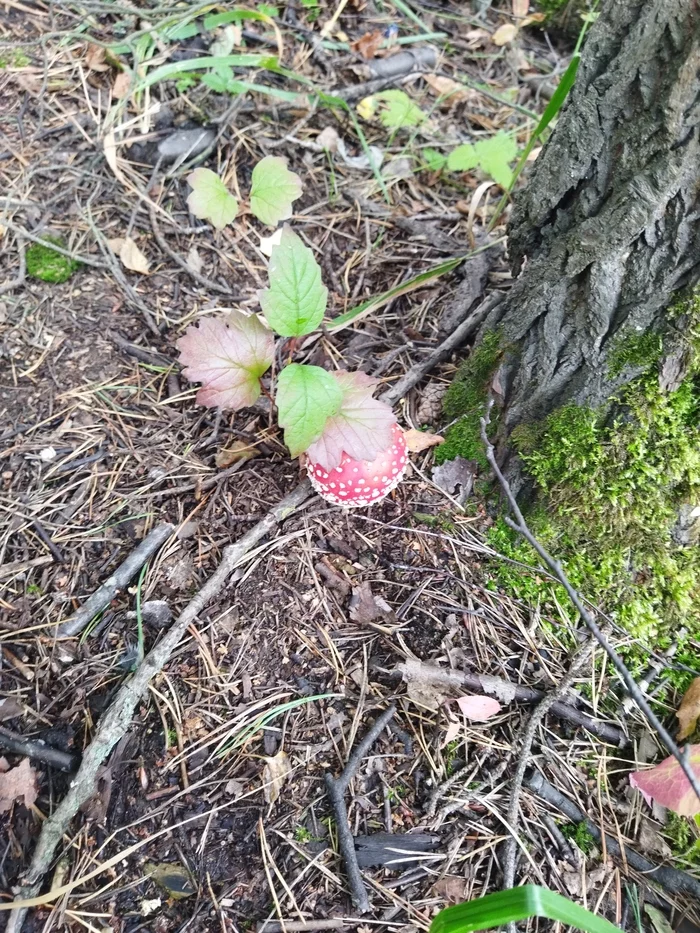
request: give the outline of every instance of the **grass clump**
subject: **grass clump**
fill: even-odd
[[[47,282],[60,284],[68,280],[78,268],[80,264],[78,261],[63,255],[43,244],[34,243],[26,250],[26,264],[27,274],[34,278]],[[60,237],[45,235],[43,239],[65,249],[65,243]]]
[[[437,463],[441,464],[458,456],[475,461],[484,467],[488,466],[480,433],[480,418],[484,415],[490,380],[497,367],[502,353],[500,333],[494,331],[486,334],[480,344],[474,348],[459,370],[445,397],[444,410],[448,418],[458,420],[446,431],[444,443],[437,448],[435,457]]]
[[[614,355],[613,362],[620,366],[647,364],[647,371],[627,385],[614,401],[613,414],[567,404],[550,415],[541,425],[529,426],[512,437],[522,462],[536,486],[536,504],[529,517],[533,533],[562,563],[574,587],[613,615],[631,634],[658,648],[670,644],[683,624],[689,641],[700,633],[700,550],[678,544],[672,534],[681,503],[700,503],[700,367],[697,360],[680,386],[667,394],[659,388],[658,365],[662,343],[656,335],[644,335]],[[522,573],[522,569],[501,564],[495,581],[516,597],[535,604],[558,602],[568,610],[574,612],[563,590],[542,575]],[[504,556],[536,567],[541,563],[534,551],[501,520],[489,531],[489,543]]]

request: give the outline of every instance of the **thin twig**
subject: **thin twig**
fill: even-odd
[[[494,401],[490,398],[485,417],[481,418],[481,436],[485,446],[487,459],[505,494],[516,520],[505,517],[506,523],[526,540],[558,579],[584,622],[608,656],[628,692],[649,723],[655,730],[670,753],[678,762],[690,785],[700,800],[700,784],[689,763],[688,758],[689,746],[682,753],[672,737],[650,707],[644,695],[620,657],[610,644],[598,625],[584,605],[581,598],[570,582],[562,567],[539,542],[531,531],[519,507],[512,489],[502,472],[496,460],[494,448],[488,437],[487,428],[490,422],[490,413]]]
[[[0,748],[13,754],[22,755],[68,773],[73,772],[77,769],[80,760],[77,755],[65,752],[48,745],[39,739],[29,739],[14,733],[0,726]]]
[[[19,269],[16,277],[0,285],[0,296],[22,286],[26,278],[26,248],[24,238],[19,232],[17,235],[17,246],[19,257]]]
[[[335,817],[340,847],[350,885],[353,904],[360,914],[370,911],[370,903],[357,860],[354,838],[350,829],[344,795],[350,782],[357,772],[364,757],[395,714],[396,708],[392,705],[380,716],[351,754],[341,775],[337,779],[327,772],[325,779],[327,791]]]
[[[321,920],[295,921],[278,921],[268,920],[257,924],[256,933],[316,933],[316,931],[335,930],[342,930],[352,926],[359,926],[363,921],[358,918],[330,918]]]
[[[522,736],[513,742],[513,752],[517,752],[517,767],[512,783],[511,794],[507,816],[507,823],[511,833],[505,843],[504,856],[504,871],[503,888],[507,890],[514,887],[516,866],[517,836],[520,813],[520,796],[525,773],[529,764],[532,745],[538,728],[543,719],[554,704],[571,686],[584,663],[589,660],[592,648],[590,639],[579,648],[567,673],[556,687],[542,699],[532,712],[522,732]]]
[[[210,291],[214,291],[220,294],[226,295],[229,300],[236,300],[242,297],[239,293],[234,292],[230,286],[224,286],[194,270],[183,257],[171,248],[160,231],[153,206],[149,202],[149,211],[150,221],[154,237],[160,248],[185,272],[198,284]]]
[[[421,380],[425,375],[446,358],[472,335],[493,309],[503,301],[503,293],[494,293],[486,299],[440,344],[422,361],[416,364],[386,392],[381,397],[382,401],[393,405]]]
[[[176,363],[163,354],[140,346],[129,341],[116,331],[108,331],[107,336],[112,342],[126,353],[140,361],[150,365],[169,367],[175,367]]]
[[[115,571],[88,599],[75,614],[60,625],[57,632],[57,637],[72,637],[82,632],[96,614],[107,606],[119,591],[123,589],[150,558],[165,542],[176,529],[172,524],[164,523],[153,529]]]

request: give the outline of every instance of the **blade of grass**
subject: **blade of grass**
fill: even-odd
[[[462,263],[498,243],[504,242],[505,238],[499,238],[464,255],[447,260],[378,295],[371,298],[352,309],[334,318],[325,325],[328,331],[337,332],[367,316],[374,311],[378,310],[393,299],[422,287],[453,270]]]
[[[257,717],[252,723],[241,728],[239,732],[228,739],[216,750],[215,754],[220,757],[233,750],[243,745],[259,731],[264,728],[275,718],[283,713],[314,701],[340,697],[340,694],[328,693],[306,697],[300,697],[279,705]]]
[[[264,69],[277,66],[277,57],[259,54],[237,54],[224,56],[204,56],[200,58],[169,63],[157,68],[146,77],[139,81],[133,90],[137,92],[161,81],[166,80],[187,72],[205,70],[224,66],[255,67]]]
[[[495,893],[440,911],[433,920],[430,927],[430,933],[471,933],[471,931],[484,930],[535,917],[543,918],[567,924],[586,933],[620,933],[617,927],[564,897],[543,887],[527,885],[521,887]]]
[[[423,33],[430,33],[431,31],[416,12],[403,0],[392,0],[393,6],[416,24],[421,29]]]

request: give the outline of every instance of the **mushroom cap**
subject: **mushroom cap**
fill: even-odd
[[[344,454],[339,465],[328,472],[321,466],[307,458],[307,470],[314,489],[325,499],[333,504],[348,507],[363,507],[381,500],[402,481],[408,462],[407,447],[403,432],[398,424],[394,424],[392,430],[392,438],[390,446],[372,461],[356,460]]]

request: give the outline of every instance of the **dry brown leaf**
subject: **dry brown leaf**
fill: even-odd
[[[115,78],[112,88],[112,96],[118,99],[122,99],[128,95],[131,83],[131,76],[127,71],[122,71]]]
[[[273,804],[278,798],[283,786],[291,772],[291,766],[287,754],[282,748],[275,756],[264,758],[266,763],[263,772],[263,790],[265,799],[268,804]]]
[[[541,24],[546,18],[546,14],[542,13],[533,13],[528,15],[524,18],[520,24],[520,27],[523,28],[534,23]]]
[[[499,27],[491,37],[493,43],[498,46],[506,45],[514,40],[518,32],[518,27],[510,22]]]
[[[696,677],[692,682],[689,688],[685,694],[676,715],[679,721],[679,730],[677,734],[677,739],[680,740],[687,738],[695,731],[697,721],[700,716],[700,677]]]
[[[194,274],[201,274],[203,267],[203,262],[196,246],[192,246],[187,254],[186,261],[188,267]]]
[[[368,625],[375,622],[396,623],[397,619],[392,607],[381,597],[373,595],[370,582],[366,581],[353,588],[349,612],[351,620],[361,625]]]
[[[131,237],[126,237],[123,242],[119,252],[119,256],[123,265],[128,269],[135,272],[146,275],[149,273],[149,262]]]
[[[437,896],[443,899],[447,905],[455,905],[464,901],[466,894],[466,887],[467,883],[465,877],[453,876],[448,875],[438,879],[432,886],[432,892]]]
[[[410,429],[404,432],[404,436],[408,450],[411,452],[417,453],[437,445],[443,442],[444,438],[439,435],[414,429]]]
[[[430,74],[425,74],[424,79],[436,96],[444,98],[440,105],[442,108],[450,108],[455,102],[472,101],[477,100],[478,94],[474,89],[466,87],[462,84],[446,76]]]
[[[319,134],[316,138],[315,143],[323,149],[328,149],[331,153],[335,153],[338,150],[339,136],[338,132],[334,127],[326,126]]]
[[[513,15],[519,18],[525,17],[527,15],[529,8],[529,0],[512,0],[512,7]]]
[[[0,722],[10,720],[22,715],[24,711],[24,707],[13,697],[8,697],[0,700]]]
[[[366,33],[361,37],[350,44],[351,49],[360,54],[366,61],[375,57],[383,41],[384,37],[381,30],[374,30],[376,31]]]
[[[432,710],[437,710],[448,698],[459,692],[462,685],[460,676],[458,672],[446,669],[442,669],[414,658],[410,658],[396,667],[402,674],[407,687],[407,696],[417,705]]]
[[[89,45],[85,58],[85,62],[88,68],[93,71],[104,72],[110,70],[110,65],[105,61],[106,49],[100,46],[93,45]]]
[[[225,468],[241,460],[246,460],[254,458],[258,451],[254,445],[241,441],[234,441],[229,447],[219,450],[215,457],[215,463],[218,468]]]
[[[15,767],[0,773],[0,813],[7,812],[17,798],[23,798],[25,807],[30,808],[38,796],[37,774],[30,764],[29,759],[25,757],[20,764]],[[6,761],[2,758],[2,762],[6,765]]]

